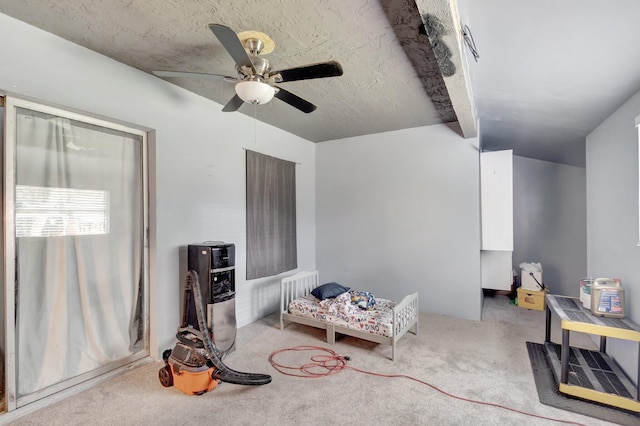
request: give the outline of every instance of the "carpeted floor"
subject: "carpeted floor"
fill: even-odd
[[[273,376],[272,383],[263,386],[249,387],[222,383],[214,390],[201,396],[188,396],[173,388],[165,388],[160,385],[157,374],[162,362],[150,363],[78,394],[15,420],[15,425],[185,425],[208,424],[241,425],[342,425],[350,423],[384,425],[501,425],[509,424],[550,425],[552,421],[524,413],[581,424],[602,425],[611,423],[542,404],[539,400],[526,346],[526,341],[543,342],[545,312],[527,310],[510,305],[507,296],[486,297],[482,322],[425,313],[421,314],[418,337],[408,333],[399,343],[395,362],[390,360],[390,347],[345,337],[332,346],[324,342],[325,332],[293,323],[280,332],[278,316],[272,315],[238,330],[237,350],[227,357],[226,364],[239,371],[268,373]],[[425,384],[404,378],[384,378],[348,370],[327,377],[308,379],[286,376],[275,371],[267,360],[273,351],[299,345],[320,345],[351,357],[350,365],[359,369],[386,374],[406,374],[429,384]],[[288,353],[282,362],[300,365],[309,361],[307,353]],[[571,343],[594,348],[595,344],[586,336],[575,333]],[[476,404],[438,392],[434,387],[461,398],[486,402],[492,405]],[[560,331],[553,328],[553,340],[559,341]]]

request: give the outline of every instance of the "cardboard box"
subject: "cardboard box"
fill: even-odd
[[[518,306],[523,308],[535,310],[544,310],[546,307],[546,302],[545,297],[548,292],[548,288],[543,291],[537,291],[526,289],[519,287],[517,291]]]
[[[542,278],[542,272],[533,272],[533,277],[531,276],[529,271],[522,269],[521,272],[521,287],[529,290],[540,291],[541,289],[536,280],[541,284],[543,283]]]

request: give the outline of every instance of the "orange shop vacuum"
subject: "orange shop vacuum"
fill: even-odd
[[[214,344],[211,331],[208,327],[197,271],[191,270],[187,273],[185,284],[185,307],[183,314],[183,322],[176,335],[178,341],[173,349],[166,350],[163,354],[164,365],[159,371],[159,379],[161,384],[166,387],[174,386],[188,395],[201,395],[216,388],[220,382],[224,382],[241,385],[263,385],[271,382],[271,376],[266,374],[238,372],[225,365],[222,361],[224,353]],[[194,306],[198,324],[198,329],[188,324],[188,306]]]

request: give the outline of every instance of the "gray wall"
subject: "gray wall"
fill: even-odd
[[[153,247],[157,268],[151,294],[152,355],[156,356],[175,343],[175,334],[179,321],[181,287],[186,269],[181,267],[180,260],[186,244],[208,240],[221,240],[236,243],[236,306],[239,326],[243,326],[277,309],[279,302],[279,277],[245,281],[245,230],[244,147],[299,163],[296,169],[297,206],[298,265],[300,269],[315,269],[315,144],[259,122],[254,134],[254,119],[238,113],[221,113],[222,106],[149,75],[11,18],[0,14],[0,90],[11,92],[155,130],[155,148],[152,153],[151,179],[155,181],[155,229],[156,243]]]
[[[549,288],[552,293],[579,297],[579,279],[587,275],[586,240],[586,170],[582,168],[522,157],[514,156],[513,172],[514,176],[514,242],[513,265],[519,275],[521,262],[537,262],[543,265],[543,281]]]
[[[638,132],[634,123],[635,118],[640,115],[640,92],[638,92],[594,130],[587,138],[587,246],[588,272],[590,276],[601,277],[620,278],[625,289],[627,314],[635,323],[640,323],[640,248],[638,244]],[[608,350],[627,373],[635,380],[637,373],[638,344],[609,338]]]
[[[317,261],[321,281],[337,281],[356,289],[372,291],[378,297],[397,299],[409,293],[420,292],[420,310],[473,319],[481,318],[479,187],[479,155],[477,139],[463,139],[445,125],[439,125],[345,139],[318,144],[316,153]]]

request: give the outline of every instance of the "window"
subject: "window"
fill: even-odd
[[[254,279],[274,275],[297,268],[296,221],[295,163],[247,150],[246,155],[246,196],[247,248],[247,266],[246,279]]]
[[[86,190],[67,188],[44,187],[23,185],[16,185],[15,203],[16,237],[62,236],[107,234],[109,230],[109,192],[100,190]]]

